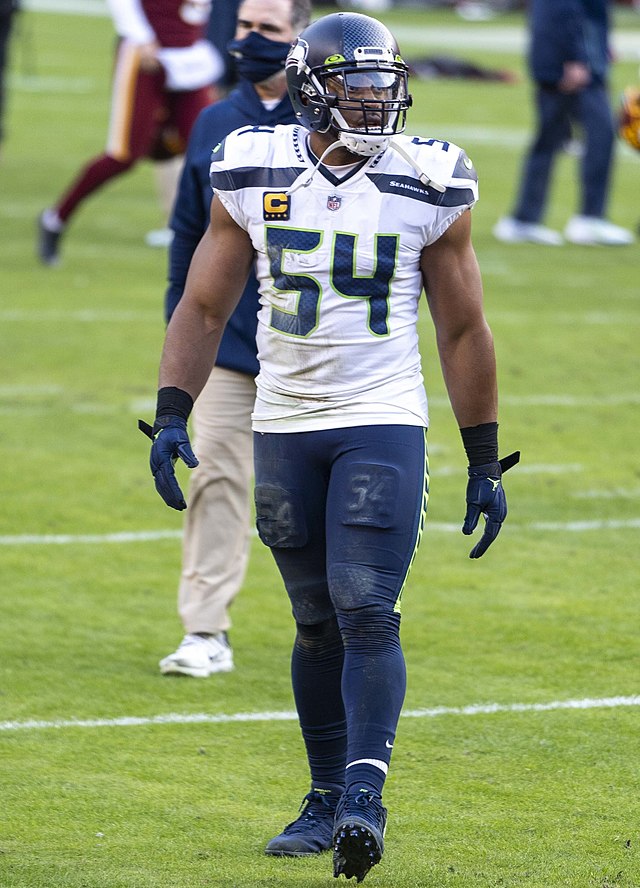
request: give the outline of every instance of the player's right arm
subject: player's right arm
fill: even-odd
[[[188,273],[184,293],[168,325],[160,366],[159,387],[176,387],[186,392],[195,400],[206,382],[213,367],[226,322],[239,302],[253,263],[254,250],[248,233],[235,222],[219,200],[215,196],[212,201],[210,223],[195,251]]]
[[[187,278],[184,294],[175,311],[168,326],[161,360],[156,414],[153,427],[140,419],[138,426],[151,440],[150,466],[158,493],[169,506],[178,510],[186,509],[186,502],[175,475],[174,464],[180,457],[191,469],[199,463],[190,446],[187,424],[193,403],[209,377],[226,323],[241,297],[253,260],[253,247],[248,235],[231,217],[216,197],[212,201],[210,223],[194,254]]]

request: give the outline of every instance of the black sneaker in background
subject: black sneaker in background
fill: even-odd
[[[62,234],[62,230],[53,230],[47,227],[44,220],[46,210],[38,218],[37,254],[44,265],[54,266],[60,263],[59,244]]]

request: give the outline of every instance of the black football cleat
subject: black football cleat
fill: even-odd
[[[380,862],[384,849],[384,836],[387,818],[387,809],[383,807],[380,796],[375,791],[361,790],[356,792],[345,793],[339,803],[336,813],[333,849],[334,878],[344,875],[348,879],[355,877],[357,882],[362,882],[371,868]]]
[[[312,856],[328,850],[332,847],[333,832],[336,807],[343,791],[343,787],[336,786],[330,789],[312,789],[305,797],[300,807],[300,816],[285,827],[282,833],[270,840],[265,849],[265,854],[273,856],[300,857]]]

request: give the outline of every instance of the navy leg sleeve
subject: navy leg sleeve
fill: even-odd
[[[349,727],[346,778],[347,789],[358,783],[358,788],[372,788],[381,793],[387,774],[396,732],[396,728],[403,702],[406,688],[405,664],[399,637],[400,615],[365,609],[339,614],[338,618],[343,637],[345,653],[342,687],[342,693]]]
[[[297,633],[292,656],[292,685],[303,738],[305,743],[313,786],[344,785],[346,759],[347,729],[341,687],[344,655],[342,639],[336,620],[332,618],[313,627],[297,623]]]

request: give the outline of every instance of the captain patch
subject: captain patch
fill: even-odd
[[[265,221],[281,220],[286,221],[290,219],[290,198],[288,194],[284,192],[265,192],[263,195],[263,217]]]

